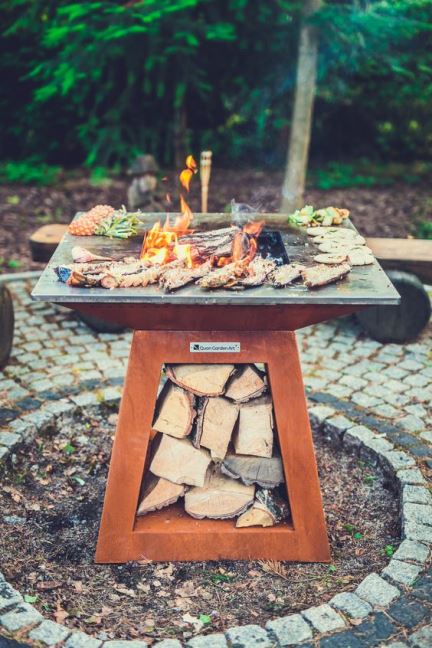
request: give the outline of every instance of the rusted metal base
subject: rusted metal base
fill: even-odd
[[[229,559],[264,559],[318,562],[329,562],[330,555],[297,345],[293,331],[239,331],[138,331],[134,333],[109,473],[96,554],[97,563],[118,563],[132,560],[179,561]],[[235,520],[196,520],[187,515],[180,504],[137,518],[136,513],[143,474],[148,467],[148,450],[161,367],[165,363],[265,363],[267,367],[292,519],[291,523],[268,528],[235,528]],[[199,342],[240,342],[240,352],[190,353],[190,344]]]

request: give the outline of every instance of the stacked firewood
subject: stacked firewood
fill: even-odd
[[[253,364],[235,366],[231,364],[178,364],[166,366],[166,382],[158,398],[152,430],[149,465],[145,475],[137,515],[143,515],[170,505],[184,497],[184,510],[195,519],[210,518],[214,519],[237,518],[236,527],[275,525],[288,517],[289,509],[283,485],[284,481],[282,462],[275,438],[272,398],[268,392],[266,375]]]

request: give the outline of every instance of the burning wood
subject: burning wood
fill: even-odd
[[[181,173],[179,177],[180,183],[184,190],[184,193],[180,195],[181,217],[180,215],[172,225],[168,215],[163,226],[157,222],[145,236],[141,252],[140,259],[151,264],[164,264],[176,260],[184,261],[189,268],[193,268],[193,263],[191,255],[191,246],[182,244],[178,240],[179,236],[186,234],[190,232],[189,228],[193,215],[186,201],[185,194],[189,193],[190,183],[193,176],[197,171],[197,166],[193,157],[190,154],[186,159],[186,167]]]
[[[194,262],[211,257],[221,257],[230,256],[235,236],[240,233],[241,229],[235,226],[202,232],[195,232],[191,234],[183,236],[179,238],[179,243],[183,245],[190,245],[192,258]]]

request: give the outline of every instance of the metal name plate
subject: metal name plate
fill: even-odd
[[[239,353],[241,349],[240,346],[240,342],[190,342],[190,353]]]

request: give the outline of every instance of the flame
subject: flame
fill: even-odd
[[[256,254],[258,247],[257,240],[263,228],[265,221],[252,221],[245,224],[241,231],[236,234],[233,243],[231,256],[227,257],[220,257],[217,262],[217,266],[221,267],[230,263],[240,261],[246,266],[252,261]]]
[[[191,244],[182,244],[178,241],[180,236],[191,233],[190,225],[193,219],[193,214],[187,202],[186,197],[189,192],[191,180],[197,171],[197,165],[192,155],[188,155],[185,164],[185,169],[179,174],[179,181],[181,186],[180,195],[180,214],[172,225],[168,213],[164,225],[159,222],[154,225],[145,235],[141,252],[140,259],[149,263],[161,265],[177,260],[182,261],[187,267],[191,268],[205,261],[193,257],[193,252]],[[238,232],[234,238],[230,256],[213,258],[214,265],[220,267],[233,262],[240,262],[242,267],[246,268],[255,257],[258,247],[257,241],[265,221],[246,222],[242,230]],[[165,199],[170,200],[169,193]]]
[[[155,264],[165,264],[175,260],[183,260],[188,267],[193,267],[192,250],[189,244],[180,244],[178,240],[179,236],[187,234],[191,232],[189,228],[193,218],[193,214],[188,204],[184,195],[180,194],[180,207],[181,215],[177,217],[173,225],[171,225],[168,213],[163,228],[159,222],[158,222],[147,232],[143,242],[140,259]],[[192,155],[188,155],[186,159],[186,168],[180,173],[179,180],[184,190],[188,194],[192,177],[197,171],[197,165]],[[166,195],[168,200],[169,194]]]
[[[186,168],[180,173],[179,180],[181,185],[185,188],[187,192],[189,192],[190,184],[192,178],[195,173],[197,173],[197,164],[192,155],[188,155],[185,162]]]

